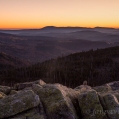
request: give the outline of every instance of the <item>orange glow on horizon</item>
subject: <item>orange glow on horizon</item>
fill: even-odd
[[[1,7],[0,8],[0,29],[38,29],[47,26],[59,26],[57,27],[64,26],[71,26],[73,27],[77,26],[82,27],[95,27],[97,26],[102,27],[106,27],[119,28],[119,0],[92,0],[84,0],[86,1],[80,0],[47,0],[0,0]]]

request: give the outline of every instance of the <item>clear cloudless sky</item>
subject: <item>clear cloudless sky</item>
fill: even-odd
[[[72,26],[91,27],[99,26],[104,27],[112,27],[119,28],[119,0],[0,0],[0,27],[1,29],[5,29],[30,28],[40,28],[46,26]]]

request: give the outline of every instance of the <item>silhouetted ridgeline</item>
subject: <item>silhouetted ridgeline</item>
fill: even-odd
[[[42,63],[38,63],[34,65],[27,67],[20,68],[15,70],[14,69],[9,71],[10,70],[2,71],[0,73],[0,81],[7,85],[12,85],[15,83],[19,82],[23,82],[35,80],[40,78],[44,79],[45,82],[50,83],[60,83],[69,87],[75,87],[79,85],[81,85],[84,80],[87,80],[89,85],[94,86],[105,84],[105,83],[118,80],[119,78],[119,72],[118,74],[119,68],[119,47],[109,47],[111,48],[99,49],[95,50],[91,50],[87,52],[84,52],[72,54],[65,57],[58,57],[57,59],[53,59],[46,61]]]

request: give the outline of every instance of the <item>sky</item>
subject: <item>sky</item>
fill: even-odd
[[[110,27],[119,28],[119,0],[0,0],[0,29],[23,29],[34,28],[41,28],[45,26],[59,26],[57,27],[63,26],[67,26],[94,27],[98,26],[103,27]]]

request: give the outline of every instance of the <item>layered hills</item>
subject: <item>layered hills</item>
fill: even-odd
[[[18,58],[23,60],[27,60],[34,63],[38,62],[42,62],[49,59],[58,57],[63,55],[64,56],[69,54],[83,51],[87,51],[91,49],[104,48],[108,47],[117,46],[119,45],[119,40],[118,29],[109,29],[93,28],[95,29],[87,28],[75,28],[68,27],[64,28],[52,27],[45,27],[47,28],[32,30],[1,30],[0,37],[0,52],[4,52],[14,57],[18,57]]]

